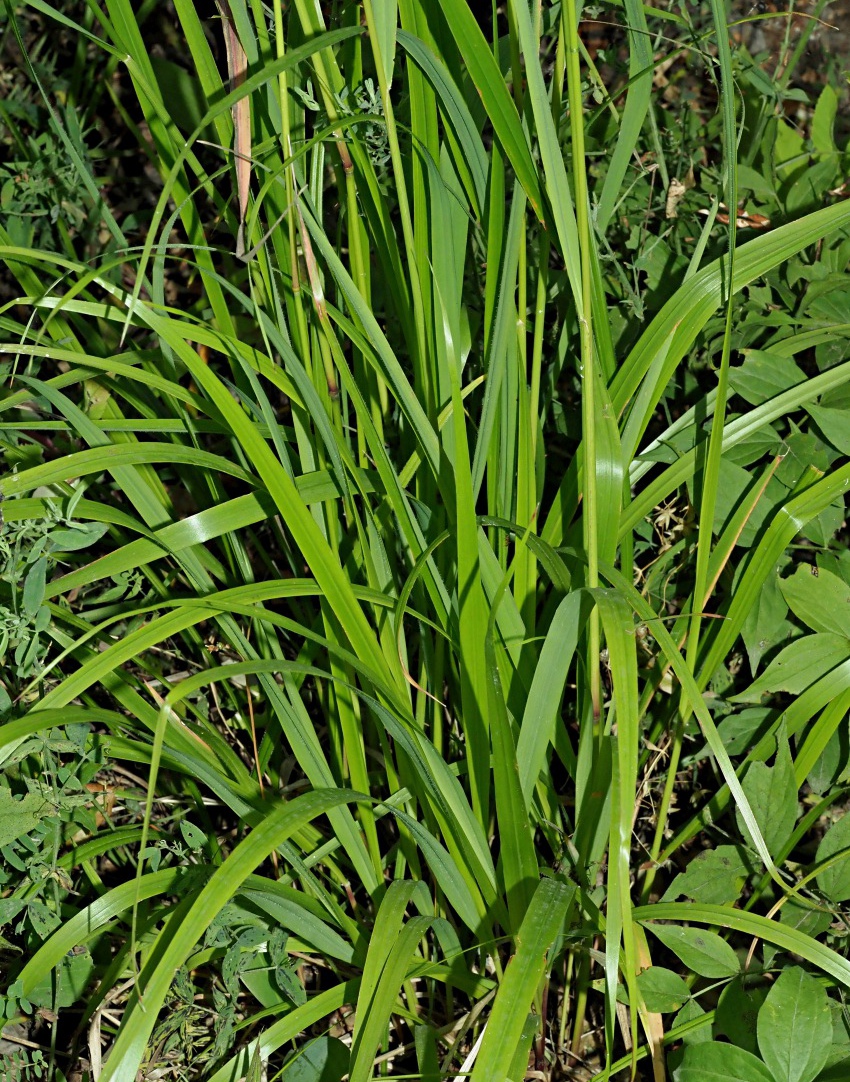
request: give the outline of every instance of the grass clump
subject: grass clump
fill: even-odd
[[[17,172],[3,166],[2,436],[5,465],[0,542],[0,869],[5,1059],[16,1076],[129,1082],[138,1077],[369,1082],[374,1076],[438,1080],[741,1078],[804,1082],[845,1077],[850,1051],[842,999],[850,980],[846,946],[850,565],[844,516],[850,473],[847,154],[837,78],[805,92],[793,74],[824,11],[785,35],[778,66],[734,43],[722,4],[652,10],[628,0],[586,14],[616,28],[604,51],[588,52],[587,20],[568,7],[512,0],[497,18],[477,18],[465,0],[368,0],[335,4],[222,2],[215,15],[183,0],[167,7],[119,0],[52,7],[6,6],[5,48],[20,58],[14,94],[0,116]]]

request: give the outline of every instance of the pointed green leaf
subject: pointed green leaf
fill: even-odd
[[[671,1013],[679,1010],[690,997],[690,991],[688,986],[680,975],[666,968],[658,966],[652,966],[638,973],[637,986],[646,1008],[651,1013]]]
[[[774,764],[771,768],[762,762],[755,762],[751,764],[743,780],[743,790],[749,801],[765,841],[772,856],[776,857],[793,831],[798,812],[797,787],[789,745],[783,725],[777,737],[777,751]],[[739,812],[736,816],[739,828],[749,845],[753,846],[753,839]]]
[[[663,896],[663,901],[672,901],[682,895],[698,902],[721,905],[737,901],[750,872],[742,854],[743,850],[739,846],[723,845],[710,850],[703,850],[691,861],[685,871],[675,877]]]
[[[819,863],[843,853],[843,857],[818,874],[817,879],[818,886],[828,898],[834,902],[841,902],[850,898],[850,814],[845,813],[829,828],[821,841],[817,851],[816,859]]]
[[[731,1044],[715,1042],[689,1046],[686,1050],[683,1061],[673,1074],[674,1082],[774,1082],[772,1075],[763,1062],[750,1052]]]
[[[838,96],[833,86],[828,82],[821,90],[812,119],[811,136],[814,147],[818,155],[831,155],[836,154],[837,150],[834,139],[833,130],[838,108]]]
[[[31,617],[37,613],[44,598],[46,586],[47,560],[46,556],[41,556],[30,568],[24,581],[22,596],[23,610]]]
[[[757,1030],[759,1049],[776,1082],[812,1082],[826,1063],[832,1038],[832,1024],[829,998],[823,986],[799,966],[793,966],[783,971],[771,989],[759,1012]]]
[[[738,958],[732,947],[716,933],[698,928],[669,925],[649,924],[648,929],[677,956],[690,971],[705,977],[730,977],[738,973],[741,967]]]
[[[754,1054],[758,1054],[758,1045],[756,1036],[758,1013],[767,995],[767,988],[752,981],[743,974],[730,982],[723,990],[716,1010],[713,1031],[716,1037],[725,1037],[734,1044]]]
[[[827,441],[843,454],[850,454],[850,416],[846,410],[813,405],[806,405],[806,409]]]
[[[758,702],[762,695],[782,691],[798,695],[850,656],[850,641],[842,635],[831,633],[816,633],[793,641],[770,663],[764,673],[745,690],[730,699],[734,702]]]
[[[797,617],[815,632],[826,632],[839,635],[850,641],[850,586],[842,579],[828,570],[819,570],[816,565],[800,563],[793,575],[779,581],[779,586],[788,605]]]
[[[650,905],[634,907],[632,916],[637,921],[667,920],[676,922],[703,923],[717,927],[733,929],[747,936],[758,937],[782,949],[798,955],[839,982],[845,987],[850,988],[850,962],[835,951],[797,929],[757,914],[729,907],[697,903],[679,903],[657,902]]]
[[[9,788],[0,786],[0,846],[4,846],[28,834],[38,826],[42,818],[55,813],[55,807],[36,792],[27,793],[19,798],[15,797]]]
[[[806,380],[805,374],[791,358],[764,351],[748,350],[743,364],[730,370],[729,377],[732,389],[751,405],[757,405]]]
[[[780,635],[788,625],[784,623],[788,607],[781,591],[778,575],[774,573],[768,575],[741,628],[741,634],[745,644],[752,675],[756,675],[762,655],[780,642]]]

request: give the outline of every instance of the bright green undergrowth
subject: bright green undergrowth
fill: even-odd
[[[836,130],[841,84],[795,90],[791,30],[779,69],[731,44],[723,4],[651,10],[632,0],[590,12],[626,28],[604,56],[586,53],[576,9],[512,0],[487,37],[463,0],[368,0],[327,5],[233,0],[205,20],[191,0],[133,8],[128,0],[60,7],[33,1],[6,14],[5,34],[18,37],[32,98],[19,86],[0,113],[16,165],[7,171],[0,248],[10,285],[2,312],[3,531],[0,535],[0,831],[5,1019],[38,1050],[14,1057],[20,1077],[62,1077],[84,1050],[90,1078],[128,1082],[165,1067],[181,1078],[368,1082],[373,1077],[504,1079],[630,1077],[826,1082],[850,1071],[845,901],[850,897],[850,563],[843,517],[850,478],[850,203],[840,198],[850,159]],[[117,179],[101,174],[112,153],[91,137],[104,115],[123,123]],[[40,57],[52,31],[75,43],[60,82]],[[131,213],[116,195],[120,182],[139,198]]]

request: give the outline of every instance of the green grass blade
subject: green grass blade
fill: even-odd
[[[505,1082],[507,1073],[520,1040],[528,1011],[537,993],[546,968],[546,954],[562,926],[575,894],[574,886],[545,878],[539,884],[517,935],[517,949],[506,970],[491,1011],[484,1037],[471,1076],[471,1082]]]
[[[488,118],[505,153],[510,161],[535,213],[542,221],[544,217],[543,205],[537,172],[515,107],[506,88],[504,79],[471,10],[464,0],[439,0],[444,16],[476,89],[480,95]]]
[[[628,28],[629,44],[629,88],[625,106],[621,115],[616,144],[610,158],[595,214],[595,224],[599,233],[604,233],[614,212],[621,186],[639,138],[651,101],[653,70],[652,48],[644,6],[639,0],[625,0],[624,6]]]
[[[552,620],[541,650],[523,716],[516,752],[521,787],[527,807],[530,807],[535,785],[549,748],[554,741],[554,728],[558,724],[564,688],[592,601],[583,591],[574,591],[561,601]]]
[[[658,920],[707,924],[714,927],[732,929],[751,937],[756,937],[801,957],[845,987],[850,987],[850,963],[840,955],[797,928],[759,915],[727,907],[702,903],[678,903],[661,902],[651,905],[634,908],[634,920],[643,922]]]
[[[177,968],[183,964],[194,946],[219,911],[245,879],[274,849],[303,824],[334,807],[357,798],[353,794],[335,791],[319,791],[307,794],[288,804],[279,805],[233,850],[228,859],[213,875],[185,914],[181,923],[163,951],[145,969],[123,1017],[122,1024],[101,1077],[106,1082],[134,1082],[159,1010],[165,999]]]
[[[359,1014],[351,1049],[352,1063],[349,1077],[352,1082],[370,1082],[373,1076],[373,1060],[389,1024],[391,1015],[400,987],[406,976],[414,953],[420,941],[434,921],[434,917],[418,916],[410,919],[388,943],[383,935],[379,937],[377,925],[369,948],[379,953],[384,947],[388,948],[387,958],[375,991],[366,1011]]]

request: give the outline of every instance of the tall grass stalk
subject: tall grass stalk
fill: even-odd
[[[390,1053],[417,1079],[468,1071],[474,1082],[520,1082],[529,1067],[573,1078],[566,1043],[605,1080],[651,1056],[656,1082],[664,1078],[663,1046],[714,1020],[711,1012],[671,1025],[638,975],[670,958],[645,931],[655,920],[713,928],[738,947],[754,935],[847,988],[850,965],[815,933],[731,905],[658,899],[695,837],[719,845],[712,819],[744,840],[761,900],[790,890],[792,848],[777,849],[743,769],[806,734],[794,751],[801,786],[839,723],[829,702],[847,703],[846,673],[769,717],[748,752],[730,757],[705,690],[728,661],[782,553],[848,488],[848,465],[789,482],[747,550],[735,548],[782,461],[778,454],[721,524],[722,468],[736,449],[843,385],[848,361],[730,413],[738,299],[783,263],[850,228],[847,201],[795,216],[740,245],[733,210],[725,241],[709,227],[666,300],[623,320],[614,294],[632,269],[603,257],[629,210],[634,155],[658,140],[648,8],[626,0],[628,76],[602,110],[588,97],[579,8],[508,2],[505,38],[488,40],[465,0],[369,0],[333,5],[227,2],[224,12],[248,66],[230,85],[218,20],[204,22],[191,2],[175,0],[176,31],[198,107],[184,120],[162,67],[151,62],[155,7],[88,0],[89,31],[60,9],[32,0],[30,14],[72,28],[124,73],[120,100],[162,178],[144,229],[109,214],[90,166],[77,155],[86,207],[109,227],[110,252],[55,255],[0,231],[0,253],[17,293],[0,315],[8,374],[0,411],[47,454],[19,456],[1,482],[6,528],[43,520],[53,506],[80,527],[105,526],[91,556],[71,550],[40,589],[12,584],[50,642],[41,670],[8,679],[17,701],[0,729],[4,763],[37,734],[90,732],[100,755],[146,783],[136,818],[114,828],[104,819],[77,850],[56,851],[52,875],[89,875],[96,897],[62,896],[59,925],[23,960],[19,994],[34,994],[72,950],[89,943],[97,959],[83,1003],[87,1022],[138,964],[138,976],[109,1033],[101,1082],[131,1082],[155,1059],[177,972],[215,1000],[230,1037],[185,1069],[215,1082],[235,1082],[340,1024],[351,1082],[381,1076]],[[717,71],[726,206],[738,206],[736,89],[723,4],[712,0],[713,38],[704,40],[706,70]],[[653,515],[682,492],[698,493],[695,529],[667,559],[676,605],[647,584]],[[677,806],[684,750],[702,741],[716,789]],[[161,866],[162,808],[203,828],[204,841]],[[713,379],[691,380],[689,363],[718,312],[725,320]],[[688,385],[687,412],[665,418],[670,386]],[[115,880],[99,881],[93,858],[116,848]],[[795,348],[781,335],[772,346],[787,358]],[[600,123],[613,150],[600,159]]]

